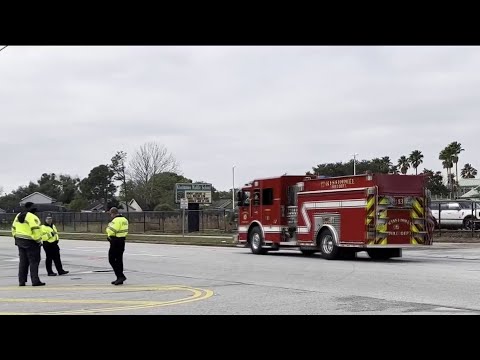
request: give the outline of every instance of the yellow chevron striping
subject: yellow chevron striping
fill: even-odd
[[[387,230],[387,224],[378,224],[377,227],[377,231],[380,232],[386,232]]]
[[[384,197],[382,197],[381,199],[380,197],[379,204],[382,205],[388,205],[389,203],[389,202],[388,198]]]
[[[369,209],[370,211],[370,208],[374,205],[375,201],[375,200],[374,196],[371,196],[370,199],[368,199],[366,207],[368,212]]]

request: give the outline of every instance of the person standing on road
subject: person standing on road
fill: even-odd
[[[59,275],[64,275],[69,273],[69,271],[65,271],[63,268],[60,255],[59,241],[59,237],[57,229],[53,221],[52,217],[49,213],[45,220],[45,223],[41,226],[43,245],[45,251],[46,257],[45,263],[48,276],[56,276],[57,273],[53,272],[52,267],[52,262],[54,262],[56,270],[57,270]]]
[[[29,269],[32,283],[32,286],[42,286],[46,283],[41,282],[38,273],[39,265],[41,257],[42,236],[40,226],[41,224],[39,218],[35,215],[36,209],[30,201],[25,204],[25,210],[19,213],[15,218],[12,225],[12,235],[15,240],[15,244],[18,248],[19,254],[19,271],[18,276],[19,282],[19,286],[25,286],[27,280]]]
[[[106,229],[107,238],[110,244],[108,256],[109,256],[109,262],[113,269],[117,278],[116,280],[110,283],[114,285],[120,285],[127,280],[123,272],[124,269],[123,264],[123,255],[125,248],[125,243],[128,232],[129,222],[124,216],[120,215],[118,210],[116,207],[112,207],[109,212],[112,219]]]

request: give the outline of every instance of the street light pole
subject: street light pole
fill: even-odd
[[[353,175],[356,175],[356,157],[358,154],[359,153],[354,153],[353,156]]]
[[[236,210],[235,209],[235,165],[233,165],[232,168],[232,211]]]

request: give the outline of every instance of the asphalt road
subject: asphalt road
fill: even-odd
[[[0,314],[480,314],[480,244],[438,244],[426,250],[404,250],[403,258],[386,261],[374,261],[362,254],[357,260],[329,261],[317,256],[307,257],[295,251],[286,251],[264,255],[252,255],[248,249],[135,243],[127,243],[125,257],[125,273],[128,278],[124,285],[114,286],[109,283],[115,278],[108,263],[108,242],[62,240],[60,244],[64,267],[71,272],[66,276],[47,277],[44,263],[45,255],[43,251],[40,269],[41,279],[48,284],[43,287],[31,287],[30,279],[26,287],[18,287],[18,261],[17,250],[11,238],[0,236]]]

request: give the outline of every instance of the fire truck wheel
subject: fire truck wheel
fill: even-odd
[[[263,248],[263,238],[261,230],[258,226],[255,226],[251,231],[249,236],[249,240],[252,253],[257,254],[265,254],[267,250]]]
[[[339,251],[339,249],[335,242],[334,238],[330,230],[325,229],[320,233],[319,238],[319,245],[322,255],[325,259],[332,260],[337,258]]]

